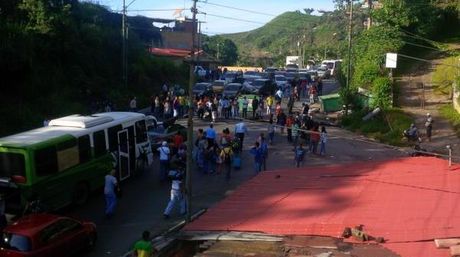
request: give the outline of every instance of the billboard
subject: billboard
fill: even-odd
[[[300,56],[287,56],[286,59],[286,65],[293,64],[300,66]]]

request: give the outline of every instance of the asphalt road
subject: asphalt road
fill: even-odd
[[[155,157],[154,163],[150,169],[141,176],[129,179],[122,184],[123,192],[123,197],[119,202],[115,216],[107,221],[104,216],[104,198],[102,192],[95,193],[88,203],[78,209],[67,210],[67,214],[97,223],[98,241],[94,250],[84,256],[90,257],[113,256],[120,256],[127,252],[135,241],[139,239],[142,231],[148,229],[154,234],[167,229],[181,219],[177,214],[169,220],[164,220],[162,214],[169,199],[170,184],[166,183],[159,183],[158,177],[159,165],[158,157]],[[406,156],[403,152],[381,144],[369,142],[362,138],[342,129],[329,127],[328,131],[329,137],[326,156],[307,155],[304,168],[308,173],[308,167],[314,165],[335,164],[359,161],[378,160]],[[193,192],[192,209],[196,211],[209,207],[225,197],[225,193],[254,176],[252,157],[248,153],[249,148],[261,132],[267,132],[267,123],[248,121],[249,134],[245,139],[245,144],[242,157],[243,163],[242,169],[234,171],[231,179],[228,183],[223,174],[211,175],[205,175],[197,171],[193,171]],[[270,146],[267,168],[271,170],[294,167],[293,154],[293,146],[287,143],[286,136],[276,133],[274,145]],[[233,132],[236,121],[220,121],[215,124],[216,131],[220,132],[227,127]],[[336,89],[335,84],[331,81],[325,81],[324,95]],[[195,129],[208,127],[209,123],[196,120]]]

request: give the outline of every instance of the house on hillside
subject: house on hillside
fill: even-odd
[[[153,45],[149,48],[149,52],[156,56],[161,56],[169,59],[178,64],[184,61],[189,62],[191,58],[191,50],[193,45],[197,46],[194,52],[196,63],[197,65],[213,69],[217,68],[219,61],[203,51],[201,46],[202,38],[201,34],[197,33],[194,44],[193,43],[192,35],[194,28],[194,24],[192,20],[185,17],[182,17],[178,19],[166,19],[154,18],[153,20],[154,24],[159,24],[161,37],[161,41],[159,44]]]

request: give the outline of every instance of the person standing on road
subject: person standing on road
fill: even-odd
[[[292,115],[291,114],[287,117],[286,121],[287,133],[287,139],[289,143],[292,143],[293,139],[292,138],[292,127],[294,123],[294,119]]]
[[[152,244],[150,240],[150,232],[146,230],[142,234],[142,239],[138,241],[134,244],[132,255],[132,257],[152,257],[154,252]]]
[[[212,122],[206,130],[206,137],[208,141],[208,147],[211,146],[213,146],[216,140],[216,132],[213,127],[213,126]]]
[[[160,181],[165,181],[166,179],[167,171],[169,167],[169,161],[171,152],[166,141],[163,141],[161,147],[157,148],[157,150],[160,154]]]
[[[235,125],[235,136],[239,138],[240,144],[240,151],[242,150],[243,146],[243,145],[245,134],[247,134],[247,128],[244,122],[240,122]]]
[[[431,142],[432,130],[433,120],[430,113],[427,113],[427,116],[425,124],[426,132],[426,136],[429,142]]]
[[[300,122],[296,119],[293,124],[292,127],[292,135],[294,143],[294,145],[297,145],[299,134],[299,127],[300,129],[299,124]]]
[[[273,119],[270,119],[269,122],[269,124],[267,128],[267,132],[269,137],[269,142],[271,146],[273,143],[275,131],[275,127],[273,123]]]
[[[253,119],[256,119],[256,114],[257,110],[259,107],[259,101],[257,97],[258,96],[255,96],[252,102],[252,105]]]
[[[243,99],[242,103],[243,113],[243,118],[246,119],[247,119],[247,113],[249,102],[246,96]]]
[[[262,168],[263,159],[263,155],[262,150],[260,146],[259,142],[256,141],[253,147],[251,148],[250,153],[251,154],[254,156],[254,169],[256,173],[256,174],[260,172]]]
[[[328,138],[326,129],[323,125],[321,129],[320,140],[320,155],[325,155],[326,147],[326,143]]]
[[[311,130],[310,138],[310,142],[309,151],[314,154],[316,154],[317,150],[317,147],[320,140],[320,134],[318,130],[318,126],[316,124]]]
[[[266,161],[268,157],[268,145],[265,138],[264,134],[262,133],[260,136],[260,147],[262,154],[263,161],[262,162],[262,168],[265,172],[266,168]]]
[[[166,208],[164,211],[163,215],[165,219],[169,219],[172,211],[177,203],[179,204],[180,208],[180,215],[185,215],[186,211],[186,201],[184,195],[185,189],[182,182],[184,176],[183,167],[178,165],[176,170],[172,170],[168,173],[172,181],[171,186],[170,199]]]
[[[304,162],[305,151],[301,142],[299,145],[294,148],[295,157],[294,157],[296,164],[297,169],[302,163],[302,167]]]
[[[106,218],[110,218],[113,216],[117,202],[116,190],[118,186],[118,184],[117,180],[115,176],[117,172],[113,169],[110,173],[105,176],[105,178],[104,193],[106,202],[105,213]]]
[[[228,180],[231,178],[232,162],[233,152],[231,147],[229,146],[223,148],[220,154],[220,157],[225,168],[226,174],[226,180]]]
[[[323,82],[321,77],[320,77],[317,82],[317,94],[318,96],[322,96],[323,90]]]

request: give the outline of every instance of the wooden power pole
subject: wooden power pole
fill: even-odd
[[[192,22],[192,45],[190,53],[189,83],[188,92],[188,104],[189,104],[187,128],[187,150],[186,173],[186,179],[185,184],[186,188],[185,192],[186,196],[186,221],[189,222],[191,221],[192,203],[192,174],[193,164],[192,160],[193,140],[193,116],[194,112],[193,107],[193,86],[195,79],[195,73],[194,71],[196,58],[195,57],[195,52],[196,26],[196,17],[197,11],[196,7],[197,3],[197,0],[193,0],[193,4],[192,11],[193,15]]]
[[[373,4],[372,0],[367,0],[368,7],[369,9],[369,13],[367,25],[367,29],[369,30],[371,28],[372,24],[372,16]]]

